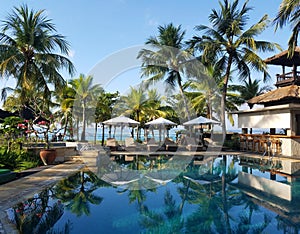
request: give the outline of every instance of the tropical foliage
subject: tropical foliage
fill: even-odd
[[[44,10],[38,11],[30,10],[26,4],[18,8],[15,6],[13,13],[8,15],[7,19],[2,21],[3,25],[0,34],[0,71],[2,76],[7,78],[12,77],[16,79],[16,87],[20,88],[21,94],[20,96],[22,103],[26,104],[26,98],[31,96],[37,91],[41,91],[46,102],[48,101],[51,94],[49,84],[53,84],[56,90],[60,90],[65,85],[65,81],[59,72],[63,68],[67,69],[68,73],[74,74],[75,68],[70,60],[62,55],[63,54],[67,55],[69,51],[69,44],[62,35],[57,34],[55,26],[44,14]],[[59,50],[61,54],[54,53],[55,50]]]
[[[187,107],[187,101],[183,92],[183,76],[189,74],[189,69],[194,62],[193,58],[190,53],[184,50],[184,45],[183,41],[185,33],[185,31],[182,31],[181,26],[175,27],[172,23],[167,25],[158,27],[159,36],[155,37],[151,36],[144,44],[152,46],[153,50],[147,49],[142,49],[139,53],[138,58],[141,58],[143,62],[141,70],[142,70],[142,77],[146,77],[148,84],[162,80],[173,88],[177,85],[182,98],[184,103],[185,109],[189,120],[190,118],[190,111]]]
[[[263,72],[265,79],[269,77],[266,65],[263,60],[259,57],[258,52],[274,51],[279,45],[265,41],[256,40],[255,38],[265,30],[269,23],[268,15],[265,15],[255,24],[246,29],[247,22],[249,18],[249,14],[248,13],[252,8],[248,6],[248,0],[239,9],[239,0],[235,0],[232,2],[225,0],[220,3],[220,10],[213,9],[209,16],[209,20],[212,26],[200,25],[195,27],[197,31],[203,32],[203,36],[194,36],[192,40],[189,41],[190,46],[197,51],[202,52],[202,60],[204,64],[210,63],[210,61],[216,61],[216,68],[221,70],[223,72],[221,92],[222,96],[221,101],[221,114],[222,130],[224,138],[226,133],[225,114],[225,109],[228,84],[230,79],[230,76],[234,68],[236,68],[236,73],[241,81],[250,77],[251,71],[250,67],[255,70]]]
[[[292,28],[292,33],[290,37],[288,42],[289,50],[289,56],[293,56],[295,48],[296,48],[298,40],[299,29],[300,25],[300,13],[299,15],[300,1],[298,0],[282,0],[282,2],[280,5],[279,10],[275,19],[274,18],[274,22],[276,25],[276,30],[279,26],[281,28],[286,24],[290,24]]]
[[[88,117],[90,117],[94,118],[93,114],[95,110],[94,106],[95,107],[97,103],[97,96],[101,94],[103,91],[102,87],[98,84],[93,84],[93,77],[91,76],[87,76],[87,78],[84,74],[80,74],[79,78],[71,80],[70,83],[71,87],[76,91],[75,102],[74,104],[76,109],[81,115],[81,116],[75,113],[77,118],[77,120],[81,117],[82,123],[81,141],[85,141],[86,139],[86,127],[88,119]],[[78,129],[77,132],[79,132]]]

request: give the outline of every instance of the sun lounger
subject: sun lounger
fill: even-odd
[[[125,139],[125,143],[124,150],[127,151],[136,151],[140,150],[141,147],[140,146],[137,142],[134,141],[134,138],[130,137],[131,138],[127,138]]]
[[[174,152],[177,151],[178,147],[178,145],[173,141],[169,138],[165,138],[164,144],[165,146],[166,151]]]
[[[115,151],[118,150],[119,146],[118,142],[113,138],[107,138],[106,142],[106,146],[110,148],[111,151]]]
[[[158,143],[152,138],[150,138],[147,142],[147,151],[152,152],[161,151],[165,151],[165,145],[162,144],[164,143]]]
[[[190,137],[185,136],[184,139],[181,140],[181,144],[185,145],[185,146],[187,150],[196,152],[199,151],[205,151],[207,148],[207,146],[203,145],[202,141],[201,141],[198,139]]]

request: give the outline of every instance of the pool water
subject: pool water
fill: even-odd
[[[8,215],[22,233],[141,233],[298,233],[300,229],[300,183],[299,178],[277,174],[280,163],[273,163],[273,168],[263,168],[259,165],[243,165],[238,157],[230,156],[195,158],[175,175],[174,167],[170,170],[168,162],[172,161],[172,157],[161,158],[164,160],[142,158],[129,162],[117,161],[126,175],[126,179],[119,180],[120,170],[112,177],[112,173],[116,170],[111,166],[107,169],[99,167],[92,171],[84,170],[77,173],[36,195],[32,198],[17,205],[8,210]],[[163,175],[159,171],[169,171]],[[131,171],[127,168],[136,168]],[[143,167],[139,167],[139,162]]]

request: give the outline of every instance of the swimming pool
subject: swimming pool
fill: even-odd
[[[297,233],[300,228],[300,183],[297,177],[278,173],[282,166],[280,161],[270,160],[252,160],[234,156],[210,157],[198,157],[186,164],[185,160],[173,163],[173,157],[159,156],[155,158],[139,157],[130,162],[119,159],[113,163],[108,163],[105,168],[99,167],[88,170],[83,170],[77,173],[36,195],[32,198],[17,205],[8,210],[9,217],[17,226],[22,233]]]

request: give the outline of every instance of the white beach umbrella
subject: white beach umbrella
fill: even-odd
[[[165,127],[166,126],[176,126],[177,124],[169,120],[162,117],[159,117],[159,118],[146,123],[144,124],[147,126],[153,126],[154,128],[158,128],[159,130],[159,136],[161,142],[161,129]]]
[[[177,124],[169,120],[162,117],[159,117],[159,118],[146,123],[144,124],[146,125],[159,126],[163,125],[164,126],[168,125],[169,126],[173,126],[177,125]]]
[[[166,184],[171,181],[179,175],[179,172],[175,170],[171,170],[165,169],[167,170],[161,170],[148,172],[145,176],[147,178],[157,183],[162,184]]]
[[[115,126],[115,127],[120,126],[121,128],[121,141],[122,139],[122,134],[124,126],[135,127],[139,125],[141,123],[125,116],[121,115],[120,116],[107,120],[103,122],[104,125]]]
[[[189,121],[188,121],[182,124],[185,126],[198,125],[213,124],[220,124],[220,122],[207,118],[206,118],[202,116],[198,117]]]
[[[125,116],[121,115],[119,116],[105,121],[102,123],[106,125],[117,126],[131,126],[129,127],[137,126],[141,123]]]
[[[101,179],[113,185],[120,186],[126,185],[130,183],[134,182],[140,179],[140,176],[138,172],[132,170],[126,171],[128,170],[122,171],[123,170],[114,172],[110,173],[107,173],[102,176]]]

